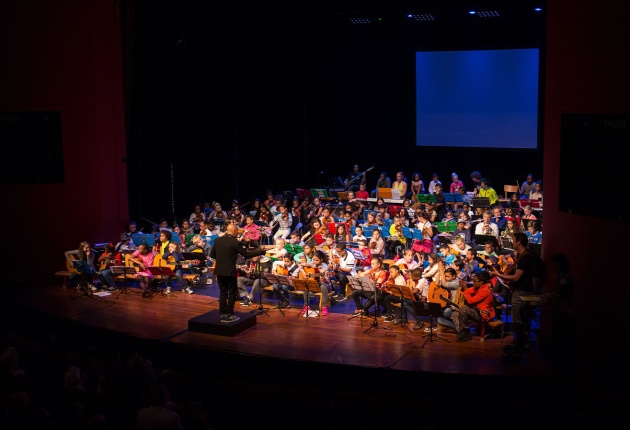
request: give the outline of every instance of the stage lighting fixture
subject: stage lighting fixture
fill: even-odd
[[[407,17],[412,19],[416,21],[435,21],[436,19],[435,15],[434,15],[430,13],[423,13],[419,14],[408,14]]]
[[[494,18],[499,17],[501,16],[498,10],[490,10],[486,11],[479,11],[475,14],[481,18]]]
[[[361,24],[365,25],[366,24],[371,24],[372,20],[371,18],[362,17],[354,17],[350,19],[351,24],[361,25]]]

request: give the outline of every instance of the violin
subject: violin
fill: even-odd
[[[369,247],[371,250],[375,248],[377,244],[377,242],[376,241],[372,241],[371,243],[370,241]]]
[[[198,224],[199,223],[203,221],[204,221],[204,214],[202,213],[196,213],[195,216],[194,223]]]

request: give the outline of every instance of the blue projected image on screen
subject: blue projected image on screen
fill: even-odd
[[[538,123],[539,69],[539,48],[526,49],[416,52],[416,146],[488,148],[537,149]]]

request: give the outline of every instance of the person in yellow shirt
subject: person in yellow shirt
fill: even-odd
[[[490,206],[494,206],[498,201],[498,196],[496,192],[492,187],[489,178],[482,178],[480,183],[481,187],[478,196],[481,197],[485,197],[489,198],[490,202]]]

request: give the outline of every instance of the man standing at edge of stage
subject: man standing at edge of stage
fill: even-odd
[[[241,318],[233,314],[235,302],[238,296],[236,262],[239,254],[246,258],[251,258],[256,256],[265,254],[267,250],[261,249],[255,249],[248,252],[246,247],[237,239],[238,230],[238,226],[231,224],[226,227],[226,234],[216,239],[211,250],[210,256],[215,262],[214,274],[217,279],[220,292],[219,300],[220,322],[233,322],[237,321]]]

